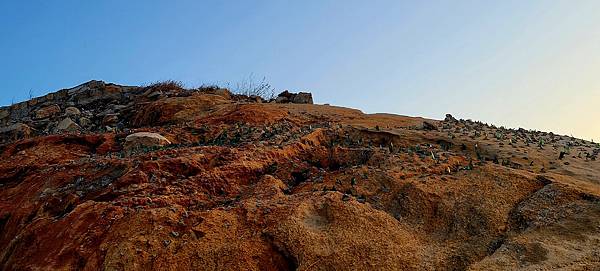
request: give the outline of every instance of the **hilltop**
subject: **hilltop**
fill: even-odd
[[[356,109],[314,104],[310,93],[283,93],[274,99],[232,94],[229,90],[216,87],[185,89],[171,83],[139,87],[94,81],[0,109],[0,270],[100,270],[472,270],[539,269],[594,270],[600,266],[600,146],[596,143],[546,132],[498,127],[477,121],[457,119],[450,115],[441,120],[385,114],[365,114]]]

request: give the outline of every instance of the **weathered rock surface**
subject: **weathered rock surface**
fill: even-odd
[[[0,120],[3,120],[9,117],[10,116],[10,112],[7,110],[0,110]]]
[[[127,136],[125,139],[125,144],[124,146],[126,150],[130,150],[137,149],[145,147],[157,147],[166,146],[172,143],[167,139],[161,135],[156,133],[143,132],[139,132]]]
[[[286,103],[263,103],[214,88],[187,90],[168,84],[137,88],[94,81],[1,109],[5,116],[0,136],[0,270],[556,270],[596,270],[600,265],[600,146],[589,141],[537,131],[509,129],[448,117],[443,121],[384,114],[366,114],[354,109],[308,104],[293,104],[286,93]],[[37,110],[54,105],[66,110],[41,119],[34,118]],[[119,114],[112,127],[103,126],[106,116]],[[80,126],[76,134],[55,127],[73,127]],[[77,107],[81,114],[69,115],[67,107]],[[159,90],[163,94],[149,98],[143,94]],[[426,121],[437,129],[422,129]]]
[[[437,130],[437,126],[431,122],[427,121],[424,121],[422,125],[424,130]]]
[[[42,119],[51,117],[57,115],[61,112],[61,108],[57,105],[52,105],[50,106],[44,107],[39,109],[36,111],[35,112],[35,118],[38,119]]]
[[[301,92],[296,94],[295,93],[291,93],[286,90],[278,95],[278,97],[274,100],[278,103],[285,103],[306,104],[313,104],[312,94],[310,93]]]
[[[459,121],[450,114],[446,114],[445,117],[444,121],[447,122],[456,122]]]
[[[60,122],[58,124],[56,127],[56,131],[59,132],[73,132],[78,131],[80,130],[80,126],[71,119],[72,118],[67,117]]]
[[[68,116],[79,116],[81,113],[79,109],[75,107],[67,107],[65,110],[65,114]]]
[[[32,132],[32,131],[31,127],[30,127],[25,124],[21,123],[17,123],[9,126],[4,127],[0,127],[0,137],[3,139],[0,142],[5,142],[11,140],[16,140],[26,138],[30,136]]]

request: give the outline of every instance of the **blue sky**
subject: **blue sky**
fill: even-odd
[[[165,79],[179,80],[192,87],[204,83],[237,82],[253,74],[259,77],[265,76],[278,90],[313,91],[316,102],[358,108],[366,112],[385,112],[442,119],[446,112],[462,118],[471,118],[502,125],[552,131],[600,141],[600,15],[600,1],[573,0],[513,1],[351,1],[151,1],[19,1],[0,1],[0,105],[27,99],[29,89],[37,96],[94,79],[123,84],[137,85]]]

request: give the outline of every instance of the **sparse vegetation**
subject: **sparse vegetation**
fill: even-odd
[[[228,82],[226,83],[205,83],[194,89],[188,89],[192,91],[215,91],[219,89],[226,89],[232,92],[233,94],[242,95],[249,97],[260,97],[265,100],[271,100],[276,97],[275,90],[265,77],[259,78],[255,77],[254,74],[250,74],[249,76],[238,82],[233,84]],[[144,86],[144,89],[151,90],[149,89],[165,92],[171,90],[188,90],[181,81],[171,80],[167,80],[165,81],[160,81]]]
[[[303,237],[317,230],[326,235],[339,229],[354,228],[353,234],[327,236],[332,242],[358,244],[364,240],[392,248],[374,256],[382,260],[402,250],[395,241],[398,224],[425,234],[456,240],[455,244],[469,248],[454,254],[443,252],[443,258],[477,255],[489,248],[490,238],[505,233],[521,239],[520,231],[549,213],[546,202],[522,200],[530,195],[544,197],[562,194],[560,210],[577,215],[596,202],[596,196],[585,194],[569,182],[569,188],[559,184],[572,178],[594,181],[599,149],[595,143],[547,133],[501,128],[496,129],[477,121],[448,121],[433,130],[421,129],[421,120],[409,117],[365,115],[355,124],[346,120],[357,117],[358,112],[341,109],[298,105],[285,116],[285,107],[278,104],[256,104],[258,99],[233,94],[214,84],[185,90],[180,82],[167,81],[133,89],[131,97],[106,97],[88,105],[74,101],[84,112],[68,116],[74,119],[90,114],[96,125],[82,125],[82,135],[64,133],[18,141],[6,136],[10,143],[0,146],[0,152],[20,160],[7,159],[0,163],[0,186],[7,198],[17,200],[6,205],[8,214],[0,215],[0,228],[7,224],[11,234],[27,234],[29,225],[39,225],[52,234],[63,232],[63,226],[85,218],[86,228],[65,236],[65,242],[49,241],[48,250],[60,260],[79,261],[79,255],[60,256],[60,251],[80,247],[79,241],[90,230],[106,232],[107,219],[116,224],[106,233],[118,239],[143,231],[147,243],[164,245],[167,257],[179,238],[194,248],[218,246],[223,238],[231,238],[266,257],[288,254],[263,248],[262,240],[302,253],[304,248],[287,241],[289,237],[315,248],[322,241]],[[137,110],[144,115],[164,116],[165,122],[149,121],[140,127],[131,125],[129,112]],[[45,234],[16,244],[14,256],[24,255],[29,241],[39,243],[51,235]],[[183,118],[162,112],[178,113],[182,101],[197,107]],[[122,121],[112,126],[104,125],[104,115],[122,113]],[[9,113],[15,116],[31,116],[47,104],[29,103],[26,114]],[[181,248],[180,254],[165,260],[174,261],[186,255],[211,257]],[[427,243],[428,236],[416,249],[439,250],[439,242]],[[38,121],[47,126],[59,122],[64,116],[57,114]],[[46,186],[40,172],[54,180],[75,180]],[[54,100],[61,109],[70,105],[69,96]],[[583,213],[584,220],[573,220],[573,224],[595,222],[590,213]],[[126,140],[129,136],[143,132],[155,135],[137,135],[149,140]],[[99,246],[85,246],[82,253],[93,254]],[[447,269],[457,263],[453,261],[430,269]],[[230,230],[231,223],[243,231],[238,237]],[[53,158],[54,163],[37,165],[41,158]],[[30,214],[15,221],[10,214]],[[284,108],[281,114],[270,114],[272,108]],[[207,228],[218,239],[205,238]],[[352,259],[364,261],[360,253],[351,255]],[[247,226],[260,235],[245,234]],[[504,210],[503,217],[487,210]],[[6,111],[0,110],[2,121],[8,118]],[[122,257],[130,257],[134,251],[125,251]],[[356,228],[357,221],[370,224]],[[163,228],[147,227],[158,222]],[[538,141],[545,150],[535,150]],[[14,258],[27,264],[29,259]],[[154,90],[166,90],[157,96]],[[126,105],[117,110],[113,105]],[[503,226],[500,234],[496,225]]]
[[[171,90],[185,90],[185,88],[182,82],[173,80],[168,80],[164,81],[156,82],[150,84],[150,85],[144,87],[144,88],[149,90],[150,89],[158,91],[163,91],[163,92]]]
[[[231,87],[227,84],[229,89],[236,94],[244,95],[249,97],[253,96],[257,96],[262,98],[266,100],[270,100],[275,98],[275,90],[272,86],[267,80],[265,76],[260,79],[256,78],[254,74],[250,74],[247,78],[245,78]]]

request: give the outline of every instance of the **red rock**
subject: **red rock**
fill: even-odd
[[[434,270],[468,269],[477,270],[531,269],[551,270],[568,267],[594,271],[598,250],[600,211],[599,162],[565,156],[570,165],[555,162],[559,154],[550,147],[539,150],[534,142],[528,147],[519,134],[538,139],[551,136],[527,131],[502,130],[502,134],[515,139],[509,156],[492,135],[499,129],[466,121],[447,121],[435,130],[418,129],[426,121],[438,126],[435,120],[384,114],[366,114],[354,109],[306,104],[253,103],[251,99],[227,99],[213,93],[184,94],[182,90],[150,102],[131,91],[132,100],[119,109],[122,132],[106,132],[90,125],[83,134],[44,135],[31,131],[30,138],[6,138],[0,149],[0,270],[107,270]],[[584,148],[590,156],[600,153],[598,146],[584,141],[578,148]],[[110,106],[101,94],[93,101],[102,113]],[[554,135],[553,144],[580,142]],[[75,94],[104,86],[92,84],[71,93]],[[142,151],[126,151],[139,146],[149,147]],[[169,148],[151,148],[169,143]],[[510,162],[495,164],[493,160]]]

